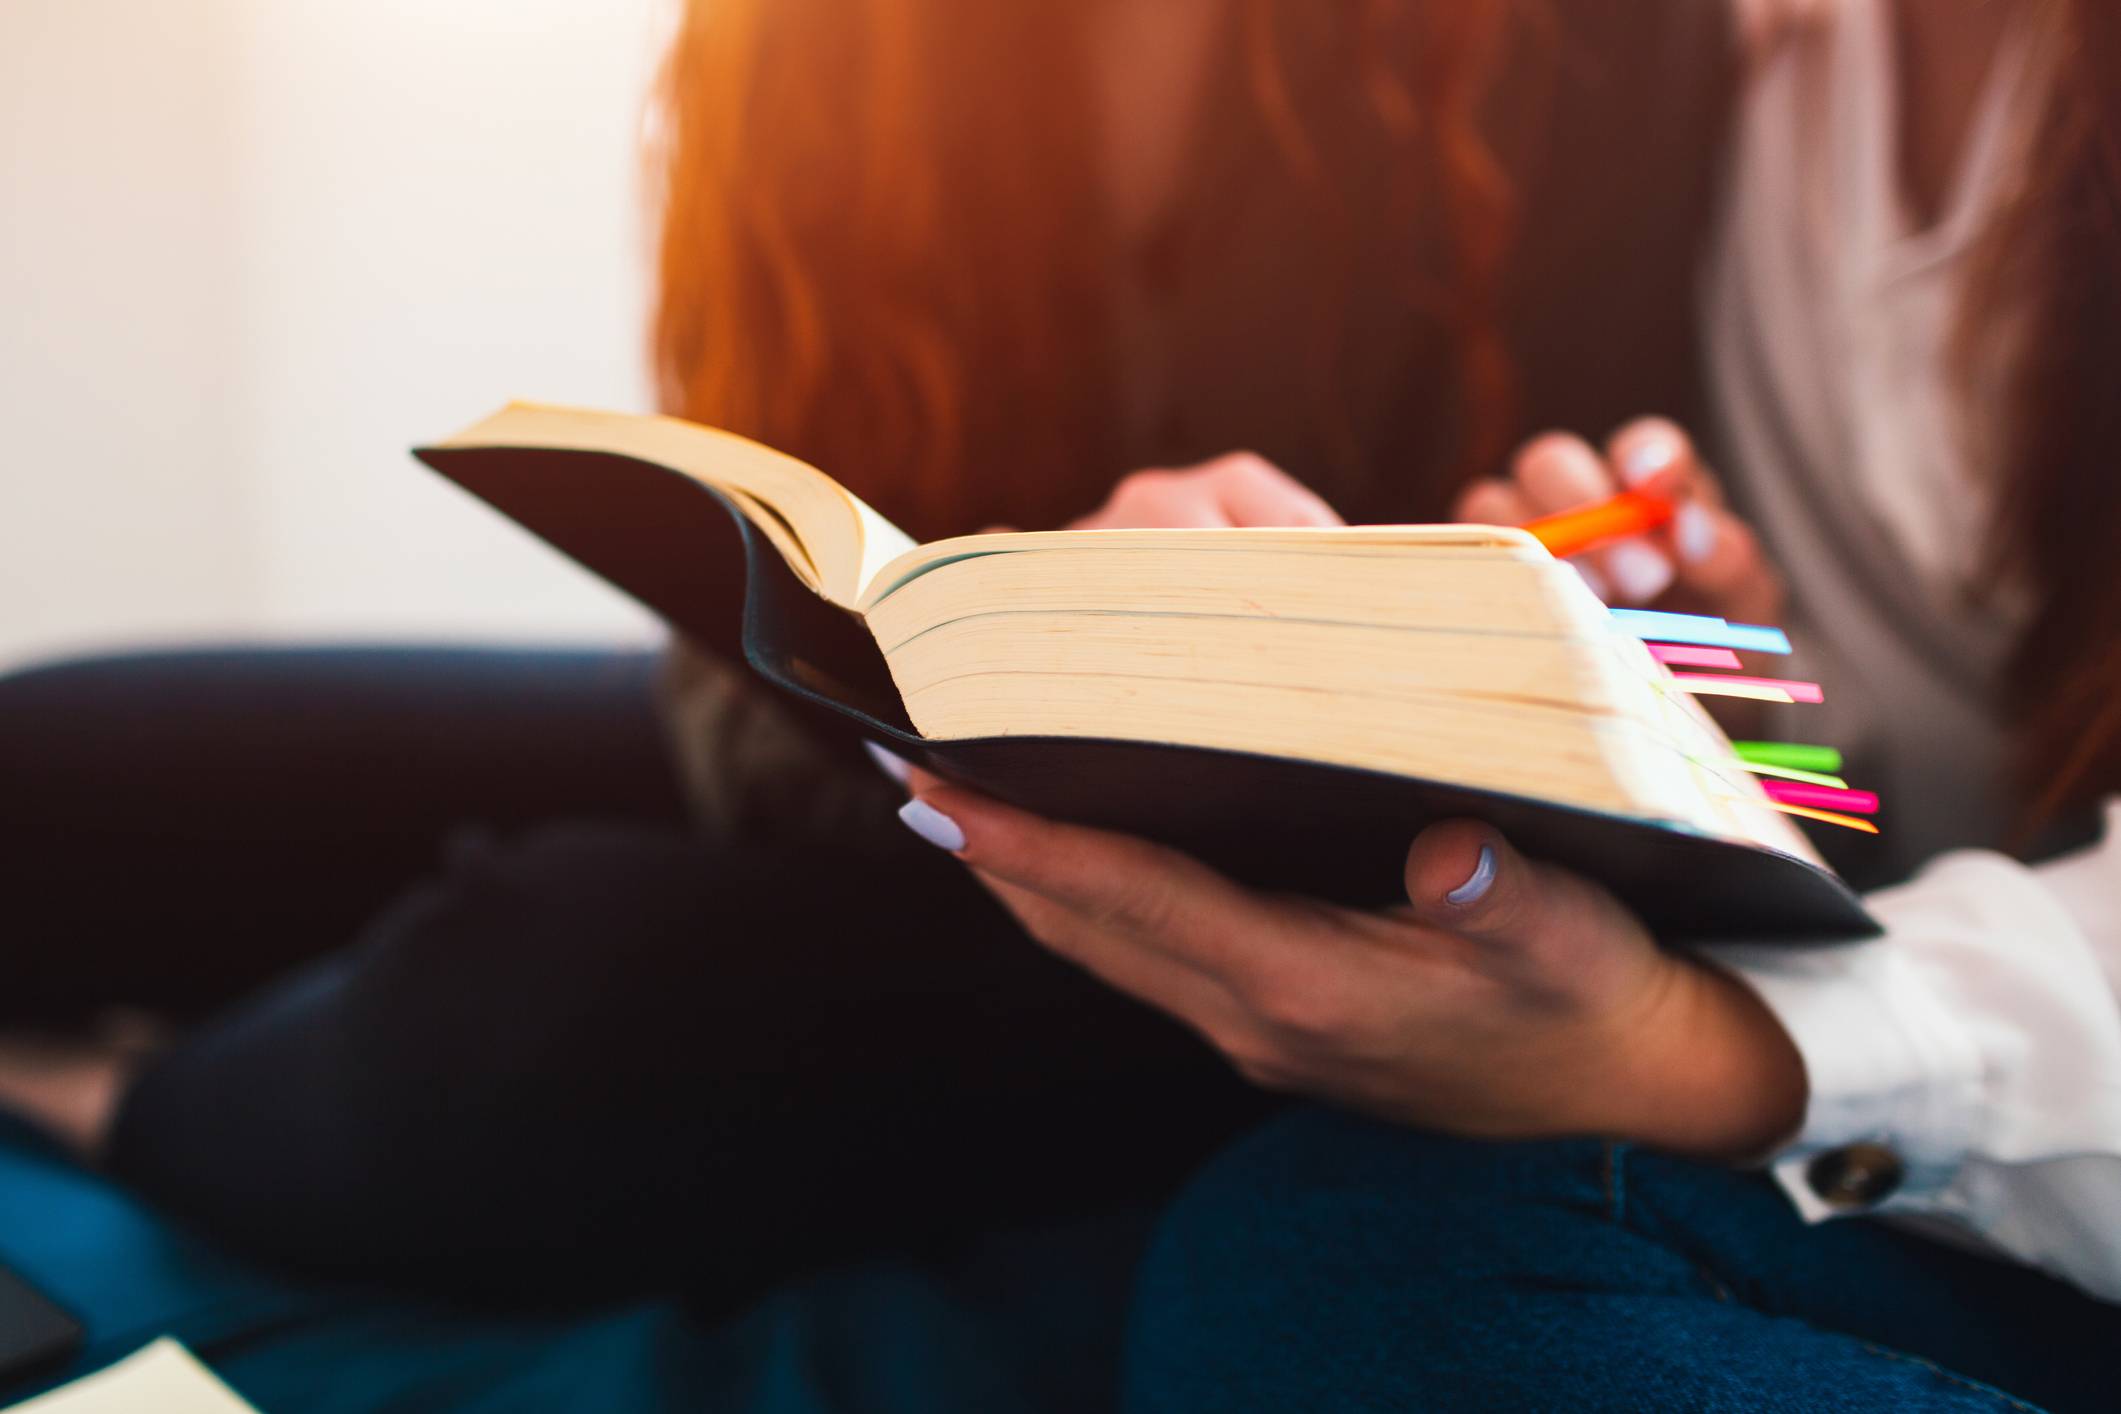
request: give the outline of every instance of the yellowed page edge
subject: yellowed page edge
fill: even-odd
[[[956,537],[917,546],[884,565],[865,588],[859,605],[865,610],[923,573],[950,562],[989,555],[1091,549],[1199,551],[1273,549],[1340,553],[1351,548],[1441,547],[1489,548],[1528,560],[1550,559],[1543,545],[1521,529],[1473,524],[1336,527],[1137,529],[1017,532]]]

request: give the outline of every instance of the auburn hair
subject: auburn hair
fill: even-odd
[[[1992,495],[1998,508],[1991,559],[1997,574],[2031,590],[2032,611],[2009,665],[2007,693],[2017,721],[2027,834],[2067,809],[2121,789],[2121,452],[2121,403],[2110,383],[2121,363],[2121,7],[2104,0],[2052,0],[2030,11],[2050,85],[2017,192],[1983,237],[1959,319],[1957,355],[1970,396],[1996,385],[1980,378],[1984,358],[2006,350]]]
[[[1114,246],[1090,133],[1093,20],[1105,7],[1087,0],[955,4],[928,0],[690,0],[663,70],[650,151],[662,216],[652,357],[665,409],[749,434],[827,467],[908,528],[929,536],[996,523],[1053,524],[1091,508],[1122,470],[1098,444],[1110,416],[1097,346]],[[1233,175],[1281,182],[1316,208],[1321,242],[1361,216],[1354,194],[1338,190],[1310,135],[1321,101],[1356,104],[1383,138],[1405,147],[1407,180],[1434,186],[1393,200],[1433,199],[1440,259],[1419,287],[1458,347],[1465,464],[1488,469],[1506,451],[1514,386],[1497,314],[1498,287],[1513,224],[1510,188],[1476,120],[1519,0],[1233,1],[1222,19],[1259,124],[1272,135],[1271,172]],[[1296,92],[1279,58],[1296,30],[1335,46],[1356,81],[1324,95]],[[1330,377],[1291,396],[1330,398]]]

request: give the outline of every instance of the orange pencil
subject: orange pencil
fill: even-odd
[[[1606,542],[1638,535],[1668,523],[1676,513],[1672,502],[1635,491],[1624,491],[1600,503],[1535,519],[1522,527],[1541,541],[1557,559],[1569,557]]]

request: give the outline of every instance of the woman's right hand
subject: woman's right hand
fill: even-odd
[[[1612,604],[1708,614],[1751,623],[1777,623],[1784,606],[1784,584],[1748,525],[1728,509],[1716,480],[1683,430],[1666,419],[1646,418],[1632,422],[1613,435],[1602,453],[1578,437],[1555,432],[1536,437],[1520,447],[1506,476],[1474,483],[1458,499],[1454,519],[1509,526],[1604,500],[1626,487],[1673,500],[1679,511],[1665,528],[1574,557],[1574,562],[1595,592]]]
[[[1068,529],[1336,526],[1345,522],[1325,501],[1279,468],[1252,452],[1233,452],[1187,468],[1141,470],[1123,477],[1099,509],[1068,525]]]

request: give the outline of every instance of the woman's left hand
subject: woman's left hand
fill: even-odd
[[[1603,889],[1573,874],[1524,859],[1492,828],[1466,820],[1435,825],[1414,840],[1405,863],[1406,906],[1373,913],[1245,889],[1186,855],[1133,838],[1044,820],[916,772],[906,822],[926,838],[958,854],[1040,943],[1198,1031],[1253,1081],[1402,1121],[1480,1137],[1609,1134],[1704,1157],[1737,1158],[1763,1152],[1798,1126],[1806,1088],[1800,1059],[1779,1025],[1743,984],[1697,962],[1660,950],[1637,920]]]

